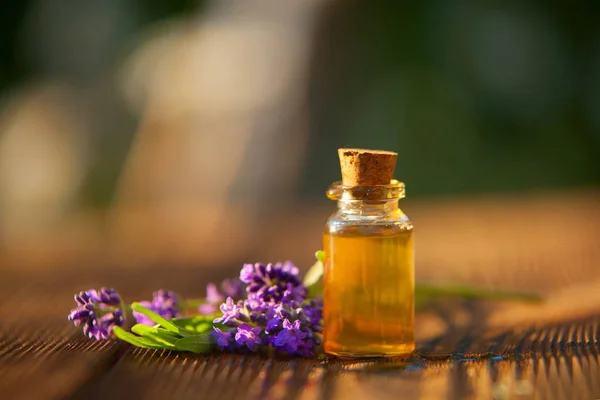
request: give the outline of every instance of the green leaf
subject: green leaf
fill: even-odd
[[[308,287],[317,283],[321,280],[324,272],[324,264],[320,261],[316,261],[310,268],[307,272],[304,277],[304,282],[303,280],[304,285]]]
[[[309,297],[313,298],[318,297],[322,297],[323,291],[323,287],[322,278],[324,271],[324,267],[322,261],[316,261],[310,269],[306,272],[304,279],[304,284],[307,288]]]
[[[320,250],[315,253],[317,260],[309,269],[305,275],[303,282],[307,288],[309,297],[322,297],[323,293],[323,286],[322,279],[324,272],[324,265],[325,255],[324,251]]]
[[[322,262],[323,264],[325,260],[325,252],[322,250],[320,250],[315,252],[315,256],[317,260]]]
[[[180,336],[161,328],[154,327],[150,327],[142,324],[136,324],[130,329],[135,333],[145,338],[147,338],[163,345],[167,348],[174,348],[177,340],[181,338]]]
[[[177,326],[188,331],[195,333],[207,333],[212,331],[214,316],[196,316],[189,318],[180,318],[172,319],[171,322]]]
[[[177,340],[175,344],[176,349],[182,351],[187,351],[195,353],[207,353],[211,351],[213,346],[213,341],[209,334],[204,334],[198,335],[191,336]]]
[[[162,349],[166,347],[150,339],[137,336],[117,326],[113,328],[113,332],[117,338],[118,338],[137,347],[145,348],[158,349]]]
[[[140,313],[148,317],[154,322],[169,331],[177,334],[183,337],[189,336],[193,334],[179,327],[170,321],[161,316],[138,303],[134,302],[131,306],[132,310]]]
[[[323,296],[323,285],[321,281],[318,281],[318,282],[308,287],[307,286],[308,292],[308,297],[311,298],[322,298]]]
[[[131,331],[141,336],[148,334],[159,334],[178,339],[182,337],[177,334],[160,327],[154,326],[149,326],[142,324],[135,324],[131,329]]]

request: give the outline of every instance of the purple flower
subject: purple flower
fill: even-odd
[[[220,303],[224,300],[224,298],[218,290],[215,284],[210,282],[207,286],[206,291],[206,301],[211,304]]]
[[[301,302],[306,297],[307,291],[306,287],[303,285],[295,286],[289,282],[286,288],[283,293],[281,301],[284,303]]]
[[[322,330],[322,302],[314,299],[306,300],[307,290],[301,281],[298,270],[291,262],[271,264],[245,264],[240,272],[240,279],[235,285],[233,281],[224,281],[222,285],[223,293],[228,295],[226,301],[219,306],[223,315],[215,319],[213,323],[219,323],[231,328],[225,331],[216,328],[212,334],[220,348],[230,350],[246,349],[250,351],[256,351],[269,346],[280,352],[307,357],[311,356],[321,341],[320,334]],[[207,290],[207,303],[200,309],[213,312],[211,301],[216,301],[220,295],[215,285],[208,285]],[[246,284],[246,299],[236,301],[241,295],[241,282]]]
[[[92,289],[83,291],[75,295],[75,300],[79,305],[83,305],[87,303],[96,303],[102,306],[116,306],[120,305],[121,301],[120,297],[115,289],[102,287],[99,291]]]
[[[285,263],[267,264],[244,264],[240,274],[240,280],[248,285],[246,289],[248,294],[248,299],[256,299],[263,302],[275,304],[281,302],[289,303],[294,302],[300,303],[304,301],[307,293],[307,289],[301,282],[298,269],[290,261]]]
[[[150,318],[143,314],[136,311],[133,311],[132,313],[137,323],[150,326],[154,326],[155,324]],[[140,301],[139,304],[155,312],[153,305],[150,301]]]
[[[162,289],[153,293],[153,298],[151,302],[147,301],[138,302],[143,306],[160,315],[167,319],[175,318],[181,315],[179,308],[179,296],[174,292]],[[134,318],[136,319],[137,323],[152,326],[155,324],[152,320],[139,312],[133,311]]]
[[[273,331],[278,331],[281,327],[281,323],[283,319],[278,315],[274,315],[271,319],[269,319],[266,325],[265,332],[270,335]]]
[[[180,300],[178,295],[174,292],[162,289],[155,292],[154,291],[152,303],[155,308],[160,315],[168,319],[175,318],[180,314],[179,305]]]
[[[241,307],[239,304],[235,303],[231,297],[228,297],[225,303],[221,304],[220,309],[223,314],[224,315],[214,320],[215,323],[227,324],[231,319],[236,319],[240,317],[240,313]]]
[[[216,343],[220,348],[222,350],[234,350],[236,347],[236,342],[234,338],[233,331],[223,331],[217,327],[213,327],[213,331],[210,335],[216,339]]]
[[[250,351],[254,351],[256,346],[260,344],[262,340],[260,336],[262,329],[261,327],[252,327],[250,324],[244,323],[238,327],[235,336],[235,341],[241,346],[246,346]]]
[[[197,308],[198,313],[207,316],[215,314],[218,309],[218,304],[222,303],[224,299],[223,295],[219,292],[215,284],[211,282],[207,285],[206,290],[206,298],[205,303],[199,305]]]
[[[94,338],[97,340],[105,340],[109,338],[112,332],[113,326],[120,326],[124,324],[125,320],[121,310],[116,308],[114,311],[103,315],[100,319],[94,320],[92,324],[88,324],[84,325],[83,329],[84,333],[90,338]]]
[[[108,305],[117,306],[121,304],[121,300],[116,290],[111,288],[101,288],[97,295],[101,304]]]
[[[121,300],[115,289],[101,288],[99,292],[93,289],[79,293],[74,296],[77,307],[70,312],[68,319],[76,326],[82,325],[84,334],[90,338],[94,338],[97,340],[104,340],[109,338],[112,332],[113,327],[123,325],[125,321],[124,316],[120,308]]]
[[[310,329],[315,332],[322,332],[322,319],[323,303],[321,299],[311,299],[309,303],[303,306],[303,312],[308,318],[310,322]]]
[[[282,350],[287,352],[291,355],[295,353],[302,344],[302,340],[307,337],[307,333],[301,330],[300,327],[301,321],[297,320],[292,323],[286,318],[283,322],[283,330],[277,335],[272,343],[277,349]]]
[[[244,289],[240,280],[236,278],[237,279],[226,279],[221,283],[222,292],[225,297],[231,297],[235,299],[239,299],[243,297]]]
[[[213,315],[217,310],[218,309],[216,305],[212,304],[204,303],[206,304],[200,304],[197,309],[198,313],[207,316]]]
[[[247,263],[249,264],[244,264],[240,272],[240,274],[239,279],[244,283],[248,283],[252,282],[253,279],[255,274],[255,265],[251,264]],[[256,264],[256,266],[260,265],[261,264]]]
[[[280,352],[305,357],[310,357],[314,353],[315,347],[321,343],[320,333],[322,329],[321,319],[322,315],[322,301],[314,299],[307,301],[299,302],[291,299],[295,296],[304,297],[303,286],[294,284],[288,280],[285,286],[279,285],[275,278],[269,278],[273,284],[263,292],[272,295],[282,294],[280,301],[263,301],[265,297],[249,295],[247,299],[236,302],[230,297],[221,305],[222,317],[215,319],[214,323],[221,323],[233,329],[224,332],[215,330],[214,336],[229,350],[233,350],[230,334],[234,336],[236,349],[246,348],[252,352],[269,345]],[[253,281],[257,280],[255,275],[272,276],[277,273],[273,272],[273,266],[247,264],[241,274],[242,278],[247,280],[249,275],[253,274]],[[290,297],[286,302],[286,296]]]
[[[94,306],[91,302],[79,306],[71,311],[68,317],[68,320],[72,321],[76,327],[80,325],[80,324],[85,323],[89,320],[92,320],[96,318],[96,311]]]
[[[243,295],[243,288],[240,279],[225,279],[221,285],[222,290],[220,293],[219,291],[214,283],[208,283],[206,291],[206,302],[199,305],[197,311],[203,315],[213,315],[218,309],[218,305],[227,297],[231,297],[235,300],[240,299]]]
[[[218,309],[217,305],[223,302],[224,298],[222,294],[218,290],[214,283],[208,283],[206,290],[206,303],[199,305],[197,309],[198,313],[205,315],[211,315],[215,313]]]
[[[320,344],[312,340],[305,340],[300,342],[296,351],[296,354],[302,357],[310,357],[314,355],[314,350],[315,344]]]

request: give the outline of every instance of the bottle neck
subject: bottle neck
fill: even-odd
[[[338,202],[338,208],[342,213],[350,215],[373,216],[384,216],[394,214],[399,209],[398,202],[399,199],[374,200],[341,199]]]
[[[327,192],[327,198],[338,201],[338,208],[342,214],[375,217],[384,217],[399,212],[398,201],[405,196],[404,184],[393,179],[389,185],[367,186],[345,186],[340,182],[334,182],[329,188]]]

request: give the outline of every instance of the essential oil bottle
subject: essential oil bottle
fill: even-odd
[[[327,197],[338,202],[338,211],[327,220],[324,233],[325,268],[324,279],[324,351],[329,354],[348,357],[398,356],[410,353],[414,350],[414,260],[413,225],[398,206],[398,201],[405,196],[404,184],[392,179],[398,153],[361,149],[339,149],[339,154],[343,181],[333,183],[327,191]]]

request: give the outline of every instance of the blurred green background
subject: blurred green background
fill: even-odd
[[[558,187],[596,183],[600,177],[600,29],[597,23],[600,8],[598,2],[480,2],[459,0],[455,1],[389,2],[349,2],[340,7],[340,12],[326,28],[327,37],[320,46],[323,57],[320,67],[327,71],[321,75],[313,97],[318,121],[313,145],[315,158],[307,164],[317,171],[317,159],[329,159],[336,144],[394,149],[401,153],[396,175],[407,182],[410,195],[434,195],[459,192],[495,192]],[[335,144],[321,139],[336,136]]]
[[[467,192],[507,191],[598,183],[600,174],[600,28],[597,23],[600,9],[598,2],[480,2],[459,0],[404,3],[356,1],[328,2],[316,34],[310,83],[310,143],[299,194],[306,196],[322,196],[324,188],[337,176],[336,148],[344,146],[390,149],[401,153],[396,176],[408,182],[411,196]],[[88,1],[76,2],[51,0],[47,1],[5,1],[0,19],[5,32],[0,39],[0,88],[5,95],[19,85],[48,76],[59,76],[81,87],[94,85],[98,92],[107,89],[96,82],[114,69],[136,35],[164,19],[201,13],[202,3],[190,1]],[[108,204],[134,131],[110,133],[110,127],[96,127],[95,152],[100,153],[86,179],[82,194],[84,201],[96,205]],[[112,109],[99,112],[119,113],[118,107],[111,104]],[[70,52],[95,53],[88,57],[74,55]],[[58,54],[45,54],[44,50],[56,50]]]
[[[74,237],[120,241],[160,234],[179,238],[193,226],[210,236],[233,238],[231,231],[215,233],[230,220],[237,226],[257,227],[275,211],[314,204],[331,211],[335,207],[325,199],[324,190],[340,176],[336,149],[340,147],[376,148],[400,152],[395,176],[406,183],[409,199],[595,188],[600,181],[600,2],[427,0],[418,2],[332,1],[280,2],[268,0],[227,1],[5,0],[0,19],[4,31],[0,39],[0,242],[7,249],[62,233],[68,248]],[[252,237],[248,232],[232,243],[232,248]],[[187,244],[207,243],[190,233]]]

